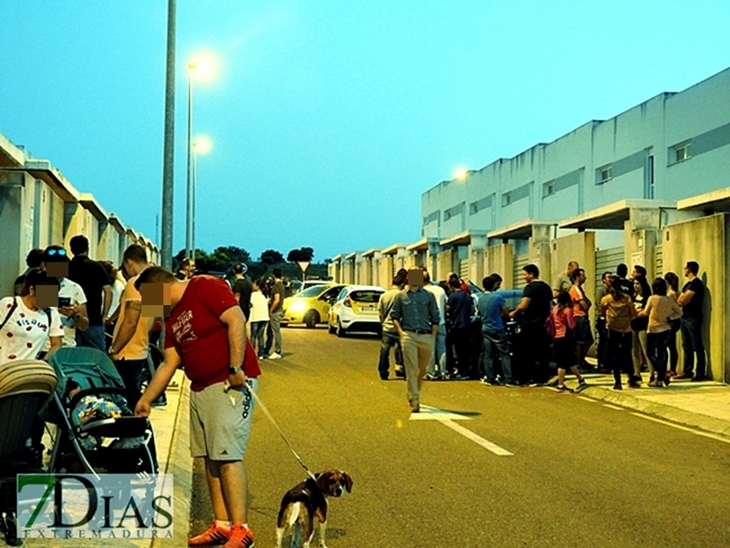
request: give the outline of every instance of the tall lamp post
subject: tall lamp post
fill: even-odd
[[[194,189],[193,190],[194,153],[194,145],[192,137],[193,129],[193,84],[195,76],[208,76],[212,71],[213,65],[210,59],[201,57],[193,61],[188,64],[188,99],[187,122],[187,146],[186,195],[186,250],[185,254],[186,258],[194,258],[195,252],[193,241]]]
[[[197,193],[197,158],[198,154],[207,154],[210,150],[212,146],[211,141],[205,136],[199,136],[193,143],[192,187],[192,205],[191,228],[191,242],[193,252],[196,248],[196,215]]]

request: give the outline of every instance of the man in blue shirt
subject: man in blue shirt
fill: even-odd
[[[503,319],[508,313],[505,299],[496,292],[500,286],[503,279],[497,274],[493,274],[483,279],[483,285],[485,292],[479,297],[477,306],[482,323],[482,331],[484,346],[482,357],[485,376],[482,380],[485,384],[499,385],[495,372],[493,355],[496,353],[500,356],[503,379],[508,387],[515,387],[520,385],[513,379],[509,344],[505,330]]]

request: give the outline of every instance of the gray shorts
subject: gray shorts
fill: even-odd
[[[586,316],[581,316],[579,317],[575,317],[576,328],[575,329],[575,342],[582,345],[585,344],[592,344],[594,341],[591,330],[590,326],[590,322]]]
[[[250,433],[254,401],[252,396],[246,387],[225,391],[226,384],[222,382],[207,387],[201,391],[190,391],[190,448],[192,458],[205,457],[217,461],[232,461],[244,459]],[[250,389],[258,392],[258,378],[248,378],[246,382]]]

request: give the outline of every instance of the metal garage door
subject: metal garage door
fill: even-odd
[[[602,276],[604,272],[609,271],[614,274],[616,273],[616,267],[620,264],[624,262],[624,247],[617,247],[603,250],[596,250],[595,259],[595,272],[596,276],[595,285],[598,294],[603,294],[600,290],[602,286]]]
[[[459,268],[460,272],[459,273],[461,279],[469,279],[469,259],[465,259],[460,261]]]
[[[530,263],[529,255],[517,255],[514,257],[513,270],[513,289],[520,289],[524,287],[523,274],[522,268]]]

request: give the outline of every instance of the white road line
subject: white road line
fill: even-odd
[[[726,443],[730,443],[730,439],[728,439],[712,434],[699,431],[659,419],[638,413],[631,413],[632,415],[648,420],[678,429],[701,436]]]
[[[593,403],[597,403],[597,400],[592,399],[587,397],[581,396],[577,396],[577,398],[582,400],[585,401]]]
[[[609,404],[605,404],[604,402],[603,406],[614,410],[623,411],[623,408]]]
[[[441,420],[440,422],[470,440],[499,456],[513,456],[512,453],[483,438],[471,431],[465,428],[459,424],[451,420]]]

